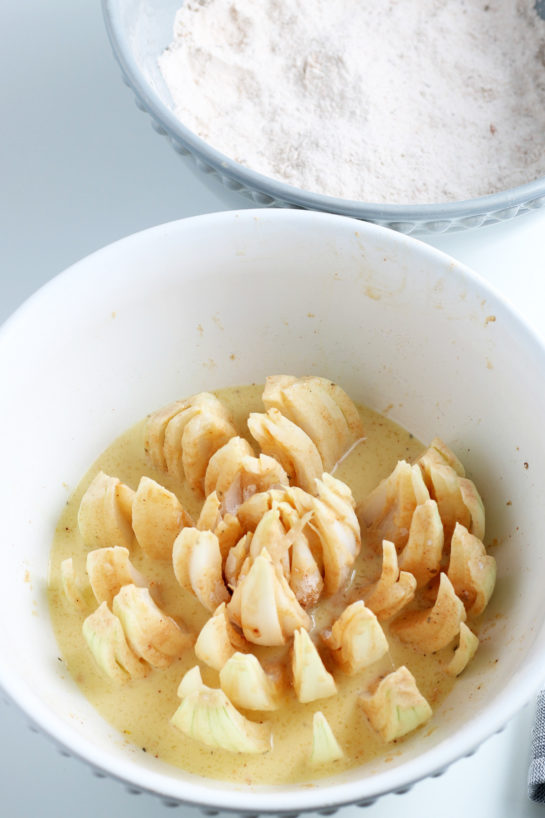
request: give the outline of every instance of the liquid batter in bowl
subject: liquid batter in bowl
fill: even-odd
[[[261,755],[240,755],[210,748],[182,734],[169,722],[179,703],[177,689],[182,676],[197,663],[192,647],[167,669],[154,670],[146,677],[121,685],[108,679],[98,668],[82,636],[82,624],[88,612],[77,612],[63,594],[60,570],[61,563],[70,556],[82,570],[87,553],[78,530],[77,515],[82,496],[98,470],[118,476],[125,484],[135,487],[144,474],[175,490],[187,511],[196,519],[202,502],[187,485],[182,485],[151,466],[144,450],[145,420],[116,440],[96,461],[69,501],[58,526],[51,556],[50,602],[52,619],[64,663],[96,710],[131,743],[169,763],[200,775],[243,783],[275,783],[302,782],[324,774],[325,770],[308,765],[313,713],[319,709],[324,713],[345,753],[333,766],[338,771],[381,759],[385,764],[393,753],[401,752],[404,738],[392,745],[385,744],[371,727],[357,699],[380,671],[384,675],[405,664],[415,676],[419,689],[433,708],[447,695],[454,681],[444,670],[452,655],[452,647],[425,656],[395,639],[389,639],[390,650],[377,668],[350,676],[335,671],[338,693],[333,697],[307,704],[298,703],[292,689],[287,689],[281,709],[262,715],[271,724],[274,738],[271,751]],[[335,469],[335,477],[349,485],[357,502],[363,499],[394,467],[399,459],[413,460],[422,453],[424,446],[405,430],[378,413],[360,405],[359,410],[365,434]],[[198,632],[209,615],[195,597],[178,586],[170,562],[159,562],[136,550],[131,556],[132,563],[146,577],[162,610]],[[360,588],[374,581],[380,573],[380,559],[364,546],[356,562],[352,581],[339,593],[321,600],[312,613],[315,627],[321,629],[331,623],[358,594]],[[248,413],[261,410],[262,388],[254,385],[217,392],[242,435]],[[289,661],[285,648],[257,648],[256,654],[278,661]],[[202,664],[203,680],[212,687],[218,687],[218,673]],[[433,722],[421,729],[433,729]]]

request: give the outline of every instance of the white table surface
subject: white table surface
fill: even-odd
[[[50,3],[4,0],[0,6],[0,109],[3,117],[0,132],[0,322],[44,282],[79,258],[117,238],[165,221],[218,210],[245,206],[245,201],[217,186],[209,189],[151,128],[148,119],[136,109],[129,91],[122,84],[105,35],[98,0],[54,0]],[[95,778],[83,764],[58,754],[44,737],[31,732],[20,713],[0,702],[0,815],[12,818],[85,818],[111,816],[138,818],[165,814],[167,808],[153,797],[129,795],[117,782]],[[389,795],[367,809],[345,808],[341,818],[417,815],[421,818],[473,818],[527,818],[545,814],[545,809],[528,801],[526,791],[529,742],[533,710],[533,702],[500,733],[487,741],[474,756],[459,761],[440,778],[421,782],[403,796]],[[540,332],[545,333],[545,211],[476,231],[434,238],[432,243],[480,272],[502,291]],[[173,814],[198,815],[197,811],[180,806]]]

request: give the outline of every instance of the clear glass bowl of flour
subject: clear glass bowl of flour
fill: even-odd
[[[267,207],[293,207],[337,213],[380,224],[408,234],[428,234],[457,231],[508,220],[521,213],[545,207],[545,177],[488,195],[461,200],[421,204],[376,203],[314,193],[251,169],[216,149],[183,124],[174,112],[174,104],[157,60],[173,40],[173,22],[182,0],[102,0],[107,31],[124,80],[134,93],[137,105],[150,116],[155,130],[168,139],[173,147],[202,177],[204,181],[220,193],[223,187],[229,191],[229,200],[232,205],[233,192],[257,205]],[[536,0],[536,11],[545,20],[545,0]]]

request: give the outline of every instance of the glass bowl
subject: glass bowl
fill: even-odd
[[[330,212],[380,224],[407,234],[434,234],[458,231],[509,220],[520,214],[545,207],[545,178],[494,194],[464,201],[433,204],[379,204],[356,201],[313,193],[263,175],[243,166],[215,149],[181,123],[173,112],[172,101],[157,64],[157,58],[171,42],[174,16],[182,0],[102,0],[107,32],[124,80],[134,93],[137,105],[150,116],[155,130],[166,137],[177,152],[188,159],[197,171],[213,179],[260,207],[292,207]],[[545,0],[537,0],[536,7],[541,16],[545,17]]]

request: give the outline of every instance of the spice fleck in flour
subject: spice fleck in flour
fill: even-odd
[[[338,0],[186,0],[175,19],[175,40],[159,59],[179,119],[212,146],[249,168],[310,191],[369,202],[419,203],[461,200],[500,191],[545,176],[545,22],[538,17],[531,0]]]

